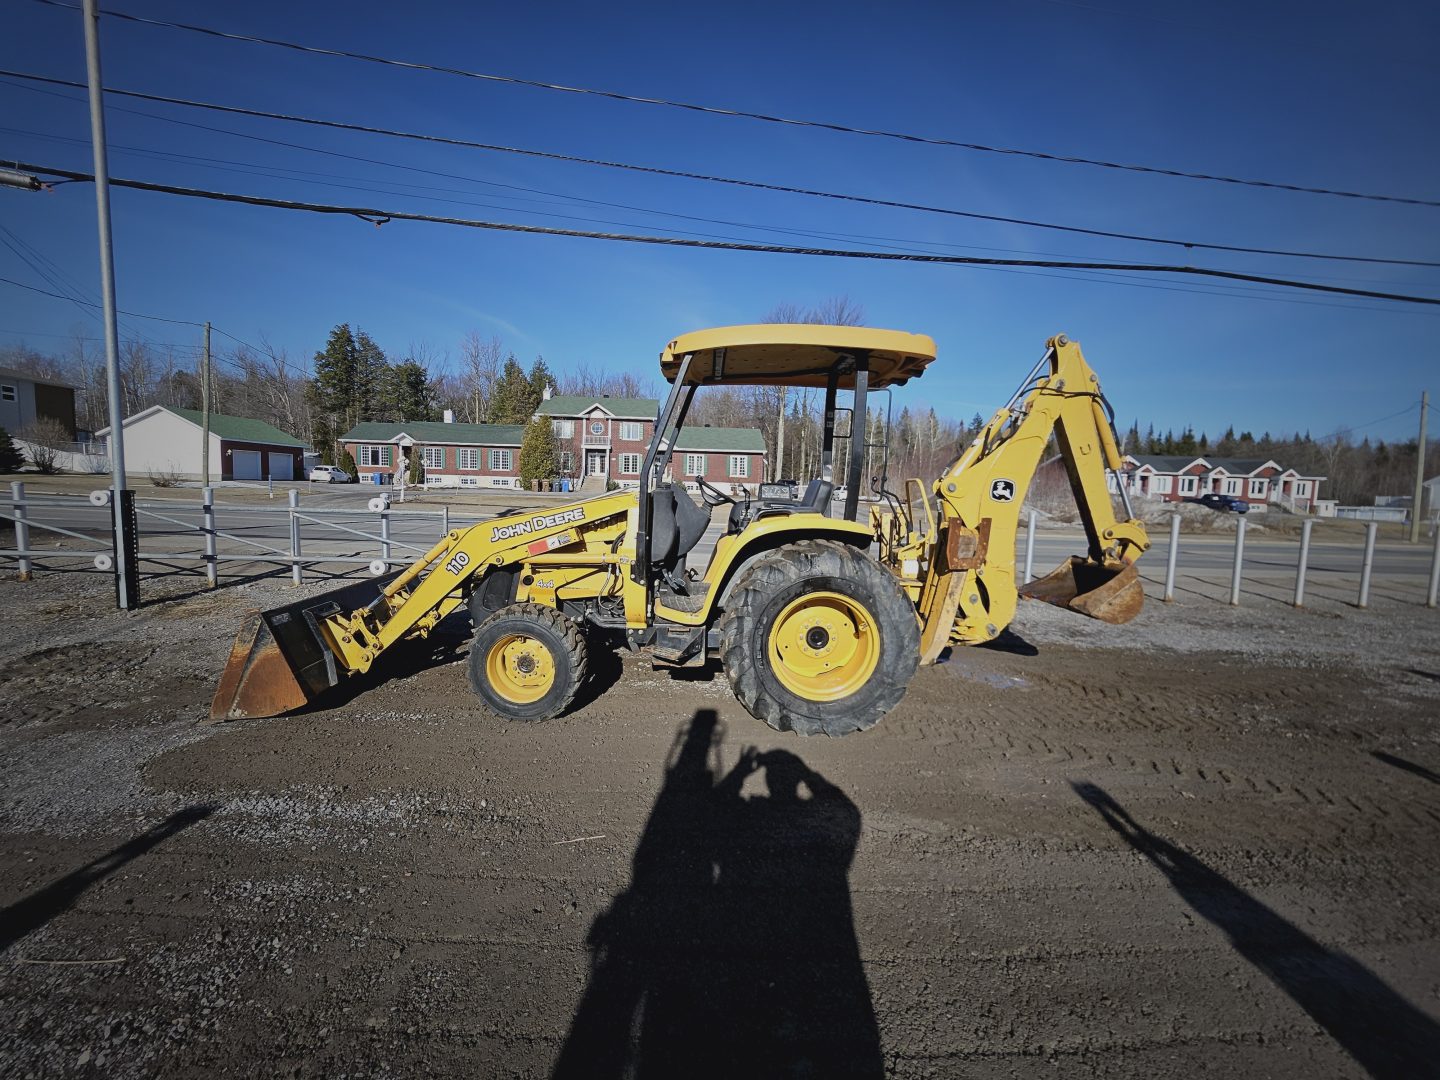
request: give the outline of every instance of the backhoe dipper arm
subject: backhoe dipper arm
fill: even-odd
[[[1121,582],[1120,577],[1149,545],[1145,530],[1135,518],[1117,519],[1106,478],[1107,469],[1119,472],[1122,462],[1095,372],[1087,364],[1077,344],[1060,335],[1049,340],[1045,354],[1007,405],[996,412],[967,450],[935,483],[940,521],[919,601],[922,624],[922,662],[933,662],[948,643],[991,641],[1012,620],[1019,594],[1044,600],[1108,621],[1125,621],[1138,610],[1139,587],[1133,571]],[[1020,510],[1053,431],[1087,533],[1088,559],[1072,559],[1043,580],[1019,590],[1015,577],[1015,546]],[[1136,588],[1125,590],[1125,604],[1115,605],[1115,595],[1132,582]]]

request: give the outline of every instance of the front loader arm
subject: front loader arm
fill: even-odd
[[[1078,345],[1062,335],[1049,340],[1045,355],[1007,405],[996,412],[967,450],[934,484],[940,521],[918,601],[922,625],[922,662],[932,663],[949,643],[980,643],[995,638],[1012,619],[1020,594],[1046,600],[1109,621],[1126,621],[1138,611],[1139,586],[1133,570],[1117,587],[1113,587],[1149,544],[1143,526],[1132,517],[1117,519],[1106,479],[1107,469],[1119,471],[1121,460],[1095,372],[1086,363]],[[1053,432],[1086,530],[1088,557],[1067,562],[1053,575],[1021,590],[1016,583],[1015,549],[1020,511]],[[1068,573],[1069,590],[1056,576]],[[1123,590],[1125,604],[1115,603]]]
[[[268,611],[251,613],[237,637],[212,705],[211,720],[277,715],[305,705],[347,675],[367,671],[380,655],[404,637],[423,637],[466,601],[469,587],[490,568],[534,564],[557,550],[578,560],[592,555],[617,565],[633,559],[635,497],[624,491],[550,509],[509,514],[449,533],[409,567],[392,577],[357,583]],[[626,593],[627,606],[643,606],[643,589],[637,602]]]

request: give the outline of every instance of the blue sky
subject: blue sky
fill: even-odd
[[[134,312],[205,321],[306,363],[338,321],[361,325],[393,356],[419,344],[452,356],[466,331],[499,334],[521,358],[653,373],[662,344],[684,330],[756,320],[778,302],[808,305],[842,293],[863,306],[869,323],[932,334],[941,361],[896,400],[962,418],[999,406],[1053,332],[1079,339],[1121,416],[1175,428],[1331,431],[1359,426],[1371,438],[1413,438],[1416,411],[1373,424],[1440,389],[1440,309],[1181,279],[986,269],[657,248],[393,222],[378,229],[364,222],[114,190],[113,205],[119,305]],[[1362,192],[1440,198],[1440,141],[1434,139],[1440,7],[1416,2],[1151,5],[1138,0],[791,4],[284,4],[206,5],[158,0],[111,0],[117,10],[244,33],[546,81],[1012,147]],[[1440,261],[1440,209],[1272,191],[899,142],[402,70],[102,19],[105,82],[117,87],[567,153],[1112,230],[1240,245]],[[113,175],[254,194],[605,231],[704,234],[764,243],[921,248],[941,253],[1173,263],[1187,260],[1175,249],[602,169],[113,99],[108,117]],[[76,183],[42,195],[0,189],[0,225],[43,255],[90,300],[99,299],[92,188]],[[86,106],[0,81],[0,156],[89,171]],[[13,0],[0,11],[0,67],[83,81],[84,56],[79,13]],[[1440,270],[1196,252],[1195,265],[1440,297]],[[0,284],[0,342],[59,349],[76,327],[96,336],[100,325],[73,305]],[[159,342],[194,345],[194,329],[131,318],[124,323]],[[119,111],[122,107],[301,145],[290,149]],[[30,265],[0,246],[0,276],[50,288]]]

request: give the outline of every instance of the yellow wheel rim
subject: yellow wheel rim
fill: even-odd
[[[809,701],[835,701],[853,694],[873,676],[880,656],[879,626],[866,607],[853,598],[834,592],[812,592],[789,602],[774,621],[768,639],[768,652],[775,675],[788,691]]]
[[[496,641],[491,647],[486,658],[486,673],[490,684],[498,694],[517,704],[530,704],[543,698],[554,685],[556,672],[554,661],[549,649],[537,639],[522,635],[508,635]]]

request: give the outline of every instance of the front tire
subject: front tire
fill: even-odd
[[[747,710],[776,730],[839,736],[870,728],[901,700],[918,666],[920,635],[915,609],[893,576],[861,551],[836,541],[816,540],[791,544],[762,556],[746,570],[729,595],[720,625],[722,659],[734,693]]]
[[[501,608],[478,625],[471,647],[468,668],[469,683],[488,711],[504,719],[541,722],[558,716],[571,706],[584,677],[588,657],[584,638],[571,620],[556,610],[534,603],[520,603]]]

